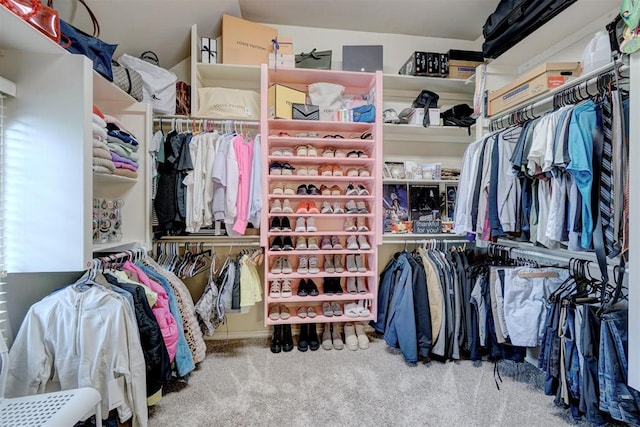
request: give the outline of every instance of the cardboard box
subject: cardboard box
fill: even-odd
[[[482,64],[482,62],[470,61],[457,60],[453,60],[449,58],[449,71],[448,78],[466,79],[472,76],[475,72],[478,65]]]
[[[269,56],[269,68],[295,68],[295,55],[291,54],[284,54],[278,53],[276,58],[276,54],[270,53]]]
[[[224,55],[222,59],[223,63],[229,64],[250,65],[268,64],[268,55],[272,48],[272,40],[277,37],[278,33],[277,29],[238,18],[227,14],[223,14],[222,23],[222,48]]]
[[[277,41],[279,46],[277,53],[278,55],[282,54],[289,55],[294,55],[293,44],[292,38],[285,38],[277,37]],[[275,53],[273,43],[271,44],[270,54]]]
[[[292,103],[305,104],[306,100],[306,93],[289,87],[278,84],[275,84],[268,88],[268,118],[292,119]]]
[[[543,64],[533,69],[527,73],[488,95],[488,114],[493,115],[517,105],[549,90],[562,85],[572,78],[576,77],[580,75],[580,62],[565,62],[561,63],[549,63]]]
[[[213,64],[218,63],[218,57],[217,40],[212,38],[206,37],[201,37],[201,62]]]

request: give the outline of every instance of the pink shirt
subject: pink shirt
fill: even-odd
[[[237,213],[235,222],[232,229],[239,234],[244,234],[248,224],[250,189],[252,175],[253,149],[253,144],[251,140],[246,141],[241,135],[233,139],[233,147],[235,152],[238,165],[239,178],[237,204]]]
[[[123,270],[132,272],[136,274],[140,283],[157,293],[158,297],[156,302],[151,309],[155,316],[161,330],[162,336],[170,358],[170,362],[174,360],[176,352],[179,334],[178,327],[174,318],[169,309],[169,299],[167,293],[161,285],[151,279],[141,270],[130,261],[126,261],[122,268]]]

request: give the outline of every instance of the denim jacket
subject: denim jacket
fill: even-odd
[[[416,337],[416,329],[413,300],[412,279],[412,269],[407,258],[410,255],[403,253],[398,256],[396,267],[397,272],[392,299],[389,308],[384,338],[388,345],[395,348],[399,347],[406,361],[410,363],[416,363],[418,359],[418,353]]]

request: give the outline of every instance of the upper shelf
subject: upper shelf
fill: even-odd
[[[465,84],[466,79],[460,79],[433,77],[410,76],[395,74],[383,74],[383,86],[385,91],[390,90],[404,90],[418,93],[423,89],[428,89],[437,93],[444,92],[448,92],[474,94],[474,85]]]
[[[0,49],[9,49],[29,53],[59,55],[69,54],[70,53],[50,39],[40,33],[40,32],[4,7],[0,7]],[[93,71],[93,89],[94,97],[102,101],[106,101],[124,104],[130,104],[138,102],[114,84],[107,80],[95,71]]]
[[[566,49],[583,39],[592,35],[596,32],[605,29],[606,24],[612,21],[619,12],[620,0],[579,0],[574,3],[534,32],[490,63],[490,66],[506,67],[518,67],[518,74],[542,62],[549,58],[553,55]]]
[[[399,141],[430,142],[467,144],[473,141],[476,134],[472,129],[471,136],[466,128],[447,126],[431,126],[427,128],[419,125],[409,125],[383,124],[383,131],[384,141]]]

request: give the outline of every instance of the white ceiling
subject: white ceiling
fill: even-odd
[[[119,45],[116,56],[125,53],[137,55],[148,49],[158,53],[162,66],[171,67],[189,55],[190,27],[196,23],[200,34],[220,35],[221,18],[224,13],[267,24],[401,34],[476,41],[481,35],[484,22],[495,9],[500,0],[86,0],[98,18],[101,28],[101,40]],[[64,9],[80,3],[56,0],[55,7],[60,11],[61,17],[86,31],[91,29],[86,13],[79,5],[76,10]]]

